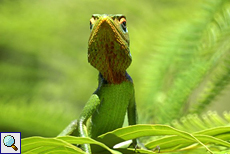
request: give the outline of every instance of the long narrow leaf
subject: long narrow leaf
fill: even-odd
[[[105,143],[110,147],[111,147],[116,144],[124,141],[127,140],[133,139],[146,136],[150,136],[169,135],[177,135],[181,137],[195,142],[196,143],[198,143],[205,147],[211,154],[213,152],[205,145],[195,137],[193,135],[183,131],[181,131],[166,125],[133,125],[135,126],[130,126],[114,130],[115,131],[109,132],[100,136],[99,137],[103,143]]]
[[[160,146],[161,150],[162,151],[179,150],[186,147],[190,146],[196,143],[198,143],[197,142],[189,140],[185,138],[183,138],[179,136],[167,136],[169,137],[164,137],[160,139],[152,141],[145,145],[146,148],[151,149],[157,147],[155,146]],[[228,147],[230,147],[230,143],[227,142],[217,138],[211,136],[205,135],[193,135],[203,143],[213,143],[221,145]]]
[[[43,152],[47,153],[52,151],[53,152],[57,152],[57,154],[60,149],[64,149],[68,152],[76,152],[84,154],[85,152],[82,151],[82,150],[71,144],[62,140],[57,139],[53,138],[34,137],[33,137],[28,138],[22,139],[22,143],[21,150],[22,153],[43,153]]]
[[[105,149],[114,154],[120,154],[120,152],[113,150],[108,147],[104,144],[100,142],[94,140],[90,138],[81,137],[67,136],[61,136],[63,137],[58,137],[56,138],[72,144],[87,144],[85,143],[90,144],[95,144]]]
[[[60,151],[68,153],[79,153],[86,154],[81,149],[71,144],[95,144],[109,151],[110,153],[115,154],[122,154],[118,151],[116,151],[109,148],[102,143],[96,141],[90,138],[77,137],[71,136],[65,136],[63,137],[52,138],[34,137],[26,138],[22,140],[22,153],[59,153]]]

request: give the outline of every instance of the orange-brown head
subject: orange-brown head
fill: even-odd
[[[127,69],[131,63],[132,59],[129,49],[129,38],[128,31],[126,25],[126,17],[123,15],[108,15],[104,14],[102,15],[94,14],[90,20],[90,28],[91,32],[88,44],[88,62],[98,70],[102,75],[107,82],[111,84],[118,84],[126,80],[125,73]]]

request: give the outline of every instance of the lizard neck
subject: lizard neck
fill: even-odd
[[[122,82],[127,80],[126,77],[126,72],[116,72],[108,70],[109,71],[104,72],[100,72],[100,73],[105,80],[106,80],[108,84],[118,84],[122,83]]]
[[[124,76],[125,77],[121,77],[123,78],[116,81],[118,82],[113,83],[115,82],[111,82],[105,78],[104,77],[100,72],[99,75],[99,87],[100,87],[104,84],[119,84],[125,81],[127,81],[133,83],[132,79],[128,73],[127,72],[123,72],[125,73]]]

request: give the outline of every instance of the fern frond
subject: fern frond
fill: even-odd
[[[171,124],[172,126],[181,130],[187,131],[192,133],[193,132],[201,131],[202,130],[216,127],[225,126],[230,126],[230,121],[229,116],[230,118],[230,112],[224,112],[223,114],[225,118],[223,118],[214,111],[210,111],[206,113],[208,114],[204,114],[201,116],[196,115],[198,114],[190,114],[181,118],[179,119],[181,120],[173,120]]]
[[[207,76],[208,80],[208,81],[205,82],[204,87],[201,93],[198,97],[194,108],[192,108],[194,112],[200,113],[208,105],[226,88],[229,83],[230,79],[230,45],[229,43],[230,39],[230,4],[228,3],[224,3],[223,7],[215,16],[212,23],[210,24],[209,29],[212,31],[207,32],[207,39],[210,39],[208,40],[204,40],[204,42],[210,42],[209,47],[205,50],[211,53],[213,53],[212,57],[210,59],[212,66],[212,68]]]
[[[217,67],[216,64],[221,63],[223,57],[227,58],[226,52],[228,51],[229,47],[227,43],[229,38],[229,14],[227,13],[229,9],[229,2],[225,0],[219,0],[215,1],[208,1],[204,2],[205,6],[198,14],[196,19],[192,21],[187,21],[180,23],[171,35],[167,35],[168,38],[162,41],[163,47],[156,47],[157,51],[153,60],[146,71],[152,79],[152,83],[149,83],[149,89],[146,102],[148,102],[148,108],[154,108],[153,110],[151,119],[156,123],[167,123],[173,119],[178,118],[188,113],[197,94],[202,88],[199,86],[204,84],[207,80],[214,85],[212,89],[206,85],[204,86],[210,90],[206,96],[210,103],[213,100],[211,96],[218,96],[220,90],[225,88],[225,83],[228,83],[228,69],[223,69],[223,65],[227,67],[227,62],[226,62],[217,68],[221,68],[222,76],[219,71],[220,77],[215,80],[210,80],[210,75]],[[200,101],[199,105],[210,104],[205,101]],[[205,109],[200,107],[203,111]],[[211,98],[208,98],[209,94]],[[223,18],[224,20],[219,20]]]

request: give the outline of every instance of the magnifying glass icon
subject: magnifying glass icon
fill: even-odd
[[[15,140],[13,136],[9,135],[8,135],[4,137],[3,141],[4,145],[8,147],[12,147],[16,152],[18,149],[14,144],[15,144]]]

